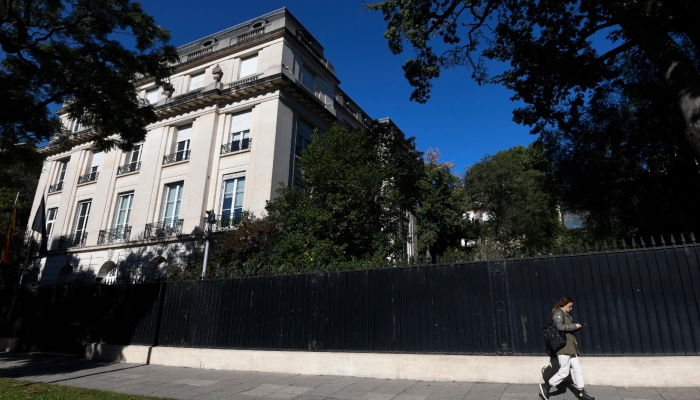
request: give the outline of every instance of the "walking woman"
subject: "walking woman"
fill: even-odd
[[[549,400],[549,393],[552,386],[556,386],[562,382],[569,374],[570,367],[572,369],[576,385],[579,388],[576,394],[577,398],[585,400],[596,400],[593,397],[587,394],[584,388],[584,381],[583,374],[579,360],[579,354],[577,342],[574,336],[574,332],[582,328],[581,324],[574,324],[572,318],[569,313],[573,310],[574,302],[570,297],[566,296],[558,301],[551,313],[553,322],[557,329],[566,333],[566,345],[556,353],[559,362],[560,368],[556,374],[550,378],[548,382],[540,383],[540,390],[545,400]]]

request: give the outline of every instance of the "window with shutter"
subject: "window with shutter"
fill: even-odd
[[[236,151],[246,149],[250,147],[250,132],[252,121],[252,111],[248,111],[232,115],[231,127],[229,136],[230,150],[228,151]]]
[[[192,125],[190,124],[178,128],[176,143],[176,154],[175,161],[180,161],[189,159],[190,148],[190,144],[192,129]]]
[[[243,78],[247,76],[254,75],[257,71],[257,54],[242,60],[240,69],[239,78]]]
[[[154,89],[153,89],[146,92],[146,99],[149,104],[154,104],[157,102],[158,94],[158,88]]]
[[[190,80],[189,91],[192,91],[203,87],[204,85],[204,72],[201,73],[197,74],[195,74],[190,76]]]

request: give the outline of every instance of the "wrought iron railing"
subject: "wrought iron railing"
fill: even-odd
[[[48,189],[48,193],[50,193],[57,192],[62,190],[64,185],[64,181],[61,181],[53,185],[50,185]]]
[[[177,162],[182,161],[188,160],[190,155],[190,150],[185,150],[187,151],[179,151],[175,153],[168,155],[164,156],[163,161],[163,165],[165,165]]]
[[[211,224],[211,228],[212,232],[216,232],[229,230],[235,228],[237,224],[240,220],[242,214],[242,210],[235,210],[233,213],[217,215],[215,221]],[[204,221],[205,223],[205,229],[207,224],[206,217]]]
[[[180,235],[182,234],[183,220],[181,219],[176,220],[172,219],[168,219],[153,223],[149,223],[145,225],[145,231],[144,236],[147,238],[157,238]]]
[[[132,172],[139,171],[140,169],[141,163],[140,161],[138,162],[134,162],[118,167],[117,174],[118,175],[124,174]]]
[[[248,149],[251,147],[252,139],[248,138],[238,141],[225,144],[221,146],[221,154],[225,154],[234,152]]]
[[[91,182],[96,180],[98,176],[99,172],[92,172],[87,174],[83,175],[78,178],[78,184],[81,184]]]
[[[111,243],[116,242],[122,242],[129,241],[131,230],[131,226],[126,226],[124,227],[115,228],[99,231],[98,237],[97,244]]]
[[[76,234],[64,235],[60,236],[59,241],[59,249],[64,249],[74,247],[80,247],[84,246],[87,238],[88,232],[82,232],[84,233]]]

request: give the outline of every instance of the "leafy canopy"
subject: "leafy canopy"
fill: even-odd
[[[421,153],[416,150],[413,137],[408,139],[391,123],[376,123],[368,130],[348,130],[336,125],[324,133],[315,132],[310,145],[302,153],[299,165],[302,172],[302,190],[295,188],[280,188],[277,197],[268,203],[267,212],[277,223],[278,230],[273,239],[273,246],[282,269],[318,263],[322,267],[333,263],[359,260],[378,259],[404,254],[408,233],[405,228],[407,212],[413,210],[417,201],[417,186],[422,170]]]
[[[420,254],[429,253],[432,257],[441,256],[448,251],[460,249],[462,239],[474,239],[473,226],[464,216],[468,209],[468,196],[460,177],[452,173],[453,163],[439,162],[439,150],[428,149],[422,178],[419,182],[420,197],[418,206],[416,210],[416,232],[418,243],[417,249]]]
[[[683,122],[666,86],[655,78],[653,70],[638,52],[631,52],[621,79],[604,84],[584,109],[580,118],[565,122],[561,129],[553,129],[543,135],[544,148],[556,190],[566,208],[581,212],[585,217],[585,232],[590,241],[606,238],[650,236],[666,232],[691,232],[700,225],[700,210],[697,206],[697,200],[700,196],[700,170],[693,153],[685,144],[685,138],[680,134],[683,130]]]
[[[507,251],[515,250],[525,246],[547,246],[552,244],[563,228],[559,222],[556,197],[547,189],[551,186],[545,174],[544,156],[541,146],[537,141],[528,147],[518,146],[489,155],[467,169],[464,176],[465,187],[470,199],[470,209],[488,216],[482,226],[482,235],[484,239],[498,242]]]
[[[416,51],[415,58],[408,59],[403,68],[407,79],[414,88],[411,99],[420,102],[428,100],[433,79],[437,78],[442,68],[465,67],[471,70],[473,78],[480,83],[498,83],[514,91],[513,99],[523,101],[526,105],[513,111],[515,121],[532,127],[532,133],[538,134],[567,118],[580,116],[587,101],[601,88],[601,84],[619,79],[629,50],[639,50],[650,63],[639,66],[654,66],[660,79],[667,87],[684,123],[685,135],[696,157],[700,159],[700,70],[693,60],[700,49],[700,26],[695,19],[700,13],[700,2],[681,0],[639,0],[621,1],[587,0],[388,0],[368,5],[368,10],[381,10],[387,23],[386,37],[392,53],[401,54],[406,42]],[[490,75],[485,60],[495,60],[507,63],[506,71]]]
[[[100,135],[95,141],[96,148],[107,149],[116,146],[126,149],[145,137],[147,124],[157,120],[153,109],[137,97],[134,81],[143,76],[152,76],[158,85],[167,88],[171,87],[167,80],[172,71],[171,64],[178,60],[175,48],[167,44],[171,34],[155,23],[154,19],[143,11],[139,3],[126,0],[0,0],[0,110],[0,147],[7,150],[17,143],[36,143],[41,142],[62,131],[58,119],[50,114],[48,106],[54,103],[64,103],[71,118],[97,131]],[[133,49],[128,48],[119,41],[124,39],[133,42]]]

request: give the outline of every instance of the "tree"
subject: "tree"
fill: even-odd
[[[421,153],[416,150],[413,137],[408,139],[391,123],[376,123],[366,130],[348,130],[334,124],[326,133],[315,132],[311,144],[302,153],[299,163],[302,173],[302,190],[295,188],[281,188],[276,198],[268,203],[267,213],[276,220],[279,231],[273,240],[276,256],[282,270],[316,264],[324,267],[332,263],[372,259],[377,260],[404,254],[406,244],[406,212],[413,210],[417,201],[417,187],[422,169]]]
[[[270,259],[271,239],[277,231],[276,223],[273,219],[266,216],[258,218],[250,212],[244,211],[239,219],[233,224],[232,229],[221,233],[214,237],[213,242],[214,251],[207,272],[207,277],[232,277],[255,276],[272,271],[273,266]]]
[[[564,229],[559,222],[557,199],[546,189],[552,185],[548,182],[545,172],[544,156],[541,146],[537,141],[528,147],[518,146],[489,155],[467,169],[464,178],[466,190],[470,197],[470,209],[489,216],[483,224],[482,236],[488,240],[496,241],[507,251],[515,250],[523,246],[550,246]]]
[[[605,83],[589,101],[580,118],[564,122],[561,129],[551,129],[543,134],[546,157],[551,164],[551,177],[559,189],[559,196],[565,206],[585,216],[585,232],[591,239],[658,235],[664,233],[693,231],[700,223],[700,211],[697,206],[697,199],[700,195],[700,170],[691,149],[686,146],[682,133],[684,123],[668,89],[655,76],[654,68],[637,52],[631,52],[620,80]]]
[[[514,120],[532,127],[532,133],[539,134],[550,126],[556,126],[565,118],[579,116],[588,99],[600,88],[601,83],[619,79],[626,55],[631,50],[640,50],[666,86],[683,122],[685,137],[696,158],[700,160],[700,70],[695,62],[700,46],[700,30],[694,16],[700,15],[700,2],[680,0],[641,0],[619,1],[582,0],[388,0],[368,5],[369,9],[382,11],[387,22],[386,36],[392,53],[401,54],[405,38],[417,52],[416,58],[407,60],[403,68],[407,79],[415,89],[410,99],[422,102],[428,100],[432,79],[438,78],[441,68],[465,66],[471,69],[473,78],[480,83],[492,82],[502,84],[515,92],[513,99],[523,101],[525,106],[514,111]],[[488,59],[508,62],[510,69],[490,77],[485,66]],[[434,37],[445,45],[434,43]]]
[[[461,178],[452,173],[453,163],[439,162],[439,150],[428,149],[426,156],[423,176],[419,183],[420,196],[419,205],[416,210],[416,232],[418,239],[417,249],[419,253],[429,253],[432,257],[442,255],[449,250],[460,249],[462,239],[472,239],[471,224],[464,216],[468,208],[468,198]]]
[[[27,249],[24,240],[27,226],[36,211],[31,209],[43,165],[43,156],[37,153],[33,145],[15,145],[12,150],[0,151],[0,177],[0,228],[0,234],[3,242],[9,225],[9,216],[12,211],[13,204],[18,193],[16,221],[14,239],[11,246],[10,255],[12,262],[11,267],[0,268],[0,287],[10,287],[18,282],[20,273],[24,265]]]
[[[172,88],[167,80],[178,57],[175,48],[167,44],[170,35],[168,31],[156,25],[154,19],[143,11],[139,3],[126,0],[68,0],[60,1],[38,0],[33,1],[1,0],[0,5],[0,108],[0,148],[9,152],[16,143],[36,144],[62,132],[58,119],[50,114],[48,107],[54,103],[65,103],[69,117],[93,129],[99,134],[94,145],[103,150],[116,146],[126,149],[146,136],[146,125],[156,120],[154,110],[137,97],[134,81],[143,76],[154,77],[157,84],[165,88]],[[127,38],[133,43],[134,50],[129,49],[116,39]]]

